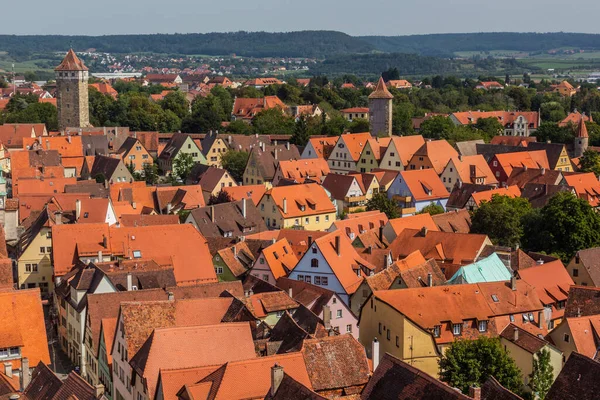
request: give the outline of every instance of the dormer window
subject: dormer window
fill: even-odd
[[[454,324],[452,325],[453,335],[457,336],[461,335],[462,325],[463,324]]]
[[[433,329],[433,334],[435,338],[439,338],[441,334],[441,326],[439,325],[435,325]]]
[[[487,328],[488,322],[485,320],[478,322],[478,326],[479,332],[486,332],[487,330]]]

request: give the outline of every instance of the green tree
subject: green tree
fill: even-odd
[[[293,118],[283,113],[281,109],[277,108],[272,108],[259,112],[254,118],[252,123],[257,134],[288,134],[290,135],[294,133],[295,122]]]
[[[586,200],[578,198],[570,192],[560,192],[550,199],[547,205],[540,209],[533,212],[524,219],[524,225],[523,246],[529,249],[558,255],[564,262],[568,262],[578,250],[600,246],[600,215],[590,205]]]
[[[426,138],[438,139],[454,131],[455,127],[454,123],[448,117],[440,116],[434,116],[422,122],[419,133]]]
[[[591,149],[587,149],[584,153],[580,160],[579,170],[582,172],[593,172],[596,176],[600,176],[600,154],[596,151]]]
[[[180,152],[173,161],[173,174],[176,178],[180,178],[183,181],[185,181],[195,163],[191,154],[182,152]]]
[[[553,143],[558,143],[569,144],[573,142],[574,135],[572,129],[569,127],[560,127],[555,123],[547,122],[543,122],[536,131],[535,134],[536,137],[539,142],[545,142],[549,140]]]
[[[554,381],[553,368],[550,361],[550,351],[546,349],[541,349],[533,359],[533,370],[530,375],[530,380],[529,385],[533,392],[537,394],[537,398],[543,400],[547,394]]]
[[[481,386],[491,376],[498,380],[501,385],[517,394],[521,393],[522,383],[521,372],[514,361],[500,343],[499,338],[482,337],[475,340],[460,340],[454,341],[442,356],[440,363],[440,379],[452,387],[456,387],[466,394],[471,386]]]
[[[367,210],[370,211],[378,210],[385,213],[389,219],[399,218],[401,216],[397,206],[393,200],[389,199],[386,194],[382,193],[377,193],[367,202],[366,207]]]
[[[145,180],[148,184],[155,184],[158,182],[159,178],[158,167],[156,164],[152,163],[146,163],[143,167],[143,176]]]
[[[169,110],[175,114],[178,118],[182,119],[186,117],[189,113],[189,104],[185,96],[182,92],[176,91],[172,91],[166,95],[159,103],[163,110]]]
[[[423,214],[427,213],[431,215],[435,215],[444,213],[445,211],[443,207],[441,205],[431,202],[431,203],[423,208],[419,213],[419,214]]]
[[[219,98],[210,94],[205,98],[197,97],[192,104],[192,113],[183,119],[182,124],[182,131],[193,133],[200,132],[206,132],[210,130],[217,130],[221,127],[221,123],[228,119],[228,113],[224,108]]]
[[[511,198],[507,196],[493,195],[491,201],[482,203],[473,214],[471,220],[472,224],[471,229],[472,233],[486,234],[496,245],[513,247],[521,243],[524,229],[523,224],[523,220],[532,210],[531,206],[528,200],[524,198]]]
[[[109,126],[110,122],[115,120],[113,115],[116,101],[111,97],[100,92],[91,86],[88,90],[90,123],[95,126]]]
[[[253,132],[253,126],[247,123],[242,120],[236,120],[229,123],[225,130],[230,133],[234,134],[251,135]]]
[[[290,139],[290,142],[295,145],[304,147],[308,142],[310,138],[310,134],[309,130],[308,123],[305,117],[301,116],[296,123],[295,126],[294,132]]]
[[[222,190],[220,191],[219,191],[217,195],[211,194],[208,201],[207,205],[212,205],[224,203],[232,202],[233,200],[228,192]]]
[[[228,150],[227,152],[221,155],[221,166],[229,172],[236,182],[241,182],[243,178],[243,174],[249,157],[249,153],[245,151]]]
[[[480,118],[475,125],[475,128],[485,133],[485,134],[489,139],[497,135],[501,135],[503,132],[503,125],[499,122],[497,118],[491,117],[489,118]]]
[[[369,132],[370,130],[370,126],[369,121],[365,119],[357,118],[352,121],[349,125],[348,129],[350,133],[358,133]]]

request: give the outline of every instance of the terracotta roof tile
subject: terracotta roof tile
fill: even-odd
[[[515,198],[520,197],[521,193],[520,189],[515,185],[504,188],[504,187],[481,192],[473,193],[472,197],[476,205],[480,206],[482,202],[487,202],[491,201],[494,195],[502,196],[506,196],[510,198]]]
[[[445,213],[439,214],[432,216],[432,218],[439,231],[453,233],[469,233],[471,225],[471,217],[468,211],[463,209],[463,210],[452,211]]]
[[[467,183],[475,183],[474,178],[485,178],[485,184],[491,185],[498,183],[494,175],[484,157],[478,154],[479,155],[453,157],[451,160],[455,167],[461,181]]]
[[[292,248],[289,242],[284,238],[271,245],[262,250],[263,256],[274,277],[276,280],[281,277],[287,276],[291,270],[293,270],[298,262],[298,258]]]
[[[393,96],[389,91],[382,77],[381,76],[374,91],[369,95],[369,99],[393,99]]]
[[[73,50],[74,49],[70,49],[67,53],[61,64],[55,68],[55,71],[87,71],[88,69],[84,64],[77,56]],[[79,399],[82,400],[84,399]]]
[[[505,339],[532,354],[535,354],[548,344],[547,341],[534,335],[527,331],[511,323],[500,333],[500,337]],[[519,331],[518,332],[517,338],[515,341],[515,330]]]
[[[251,200],[257,206],[260,200],[266,191],[267,190],[265,186],[261,184],[257,185],[247,185],[231,187],[225,187],[223,190],[231,196],[232,201],[239,201],[243,199]]]
[[[325,213],[331,213],[335,212],[335,208],[322,186],[313,182],[312,184],[307,184],[287,186],[275,187],[265,193],[265,196],[271,196],[276,206],[285,218],[290,218],[317,215]],[[284,198],[287,203],[287,213],[284,213]]]
[[[413,157],[426,157],[429,159],[436,174],[440,175],[452,157],[458,157],[457,151],[445,140],[428,140],[414,153]]]
[[[290,160],[281,160],[278,164],[276,175],[281,174],[282,179],[297,183],[304,183],[307,179],[319,183],[320,183],[327,174],[329,174],[330,170],[326,160],[321,158],[312,158],[314,159]]]
[[[597,379],[600,372],[600,363],[597,362],[583,355],[573,352],[545,397],[546,400],[569,400],[590,399],[596,397],[600,390],[600,380]]]
[[[442,199],[448,198],[450,195],[436,172],[432,169],[425,169],[421,170],[410,170],[400,172],[400,177],[397,179],[403,179],[413,197],[417,201],[424,201]]]

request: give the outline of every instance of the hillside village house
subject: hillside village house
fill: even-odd
[[[123,162],[128,166],[133,169],[134,172],[143,173],[145,165],[149,165],[153,163],[153,158],[140,141],[136,138],[132,137],[128,137],[123,143],[117,152],[117,153],[121,155]]]
[[[336,144],[339,137],[332,137],[316,138],[312,137],[314,138],[310,138],[303,151],[301,157],[303,159],[317,158],[328,159]]]
[[[276,108],[280,109],[283,114],[289,107],[276,96],[266,96],[262,98],[235,98],[231,117],[233,121],[240,120],[250,123],[257,114],[265,110]]]
[[[184,223],[193,225],[205,238],[222,237],[230,237],[237,238],[254,233],[258,233],[266,231],[267,227],[256,206],[250,201],[243,197],[241,201],[223,203],[197,208],[191,211]]]
[[[504,128],[503,134],[509,136],[522,136],[526,137],[534,134],[538,128],[540,123],[540,112],[494,111],[487,112],[477,111],[467,111],[465,112],[457,112],[450,114],[450,118],[455,125],[465,125],[476,124],[480,118],[497,118],[500,123]]]
[[[600,248],[596,247],[594,248],[579,250],[566,267],[575,285],[595,287],[600,287]]]
[[[491,201],[494,195],[505,196],[511,198],[516,198],[521,196],[521,190],[516,186],[509,186],[490,190],[472,193],[466,205],[466,209],[470,211],[474,211],[480,207],[483,202],[487,202]]]
[[[158,161],[159,168],[166,173],[172,173],[173,161],[181,154],[189,154],[195,163],[199,163],[206,164],[206,159],[198,146],[194,141],[191,136],[181,133],[175,133],[171,138],[159,156]]]
[[[343,134],[339,136],[335,146],[328,159],[328,162],[331,172],[341,174],[346,174],[350,172],[357,171],[357,164],[364,148],[371,137],[370,133],[356,133],[354,134]]]
[[[234,187],[238,186],[234,179],[227,170],[198,163],[194,165],[187,177],[186,182],[191,185],[200,185],[200,186],[205,194],[217,196],[219,192],[228,187]]]
[[[396,202],[401,209],[403,215],[411,215],[419,212],[425,207],[433,203],[441,206],[445,209],[450,194],[446,189],[436,172],[432,169],[426,169],[424,170],[414,170],[402,171],[395,179],[387,193],[388,197]]]
[[[355,107],[353,108],[349,108],[340,110],[340,111],[342,115],[346,120],[351,122],[355,119],[363,119],[368,121],[369,119],[369,108],[367,107]]]
[[[335,201],[338,214],[355,212],[364,209],[368,200],[366,193],[364,193],[358,180],[361,176],[333,174],[334,173],[328,175],[323,182],[323,186],[330,194],[333,201]]]
[[[343,232],[335,231],[314,241],[309,250],[304,254],[288,277],[294,280],[302,280],[335,292],[345,304],[349,304],[350,297],[357,289],[365,276],[369,276],[375,267],[359,255],[349,240]]]
[[[456,340],[463,338],[475,339],[480,336],[497,337],[511,322],[536,334],[547,332],[538,326],[540,315],[543,323],[543,308],[532,287],[523,281],[514,281],[510,283],[502,282],[439,286],[397,290],[376,291],[362,308],[359,321],[360,331],[360,341],[365,347],[370,357],[371,344],[376,337],[379,342],[380,351],[379,356],[388,353],[435,377],[439,374],[439,360],[442,353]]]
[[[263,249],[251,269],[251,274],[261,279],[266,282],[273,284],[280,278],[285,277],[292,271],[298,262],[298,259],[287,239],[284,238]]]
[[[93,162],[90,166],[87,162],[82,164],[81,175],[83,179],[98,179],[107,181],[108,183],[133,182],[133,176],[121,158],[116,158],[105,156],[97,156],[93,157]]]
[[[219,281],[235,281],[241,279],[243,279],[250,269],[255,260],[254,255],[244,240],[231,246],[219,249],[213,257],[213,264]]]
[[[374,169],[379,168],[380,163],[384,152],[388,148],[391,141],[391,137],[383,138],[370,138],[363,149],[358,163],[357,164],[356,171],[361,173],[370,172]]]
[[[482,155],[475,155],[471,156],[459,156],[450,160],[440,176],[448,192],[451,192],[455,184],[459,182],[464,183],[470,183],[482,185],[496,185],[498,182]]]
[[[231,135],[228,136],[220,135],[216,132],[210,131],[201,141],[201,150],[206,159],[207,165],[220,168],[222,166],[221,161],[221,157],[230,149]]]
[[[563,173],[566,184],[574,188],[578,197],[587,201],[592,207],[597,208],[600,204],[600,183],[593,172],[588,173],[564,174]]]
[[[510,153],[503,153],[494,155],[489,163],[490,168],[500,184],[506,183],[511,174],[513,169],[518,167],[540,169],[542,168],[549,169],[548,159],[545,151],[537,150],[539,151],[530,151]]]
[[[287,160],[280,160],[277,166],[276,172],[272,182],[273,186],[278,186],[281,182],[298,184],[299,183],[308,183],[310,182],[321,183],[330,170],[326,160],[322,158],[315,158],[313,159]]]
[[[433,169],[437,175],[441,174],[451,158],[458,157],[458,154],[454,148],[445,140],[435,140],[437,141],[428,140],[417,150],[411,158],[406,169],[412,170]]]
[[[321,185],[313,183],[300,185],[275,187],[267,191],[259,203],[258,208],[267,226],[272,229],[292,228],[297,229],[326,231],[336,218],[336,208]]]
[[[572,164],[565,145],[557,143],[531,142],[527,144],[528,151],[544,150],[547,156],[549,168],[553,170],[568,172],[572,172]]]
[[[275,145],[266,145],[262,142],[261,145],[253,147],[250,153],[243,175],[243,182],[250,185],[257,184],[263,184],[271,188],[276,172],[277,166],[280,160],[296,160],[300,158],[300,154],[297,147],[288,143],[284,145],[283,144]]]
[[[383,152],[380,163],[380,168],[390,170],[401,171],[408,168],[409,162],[413,156],[425,143],[424,138],[420,135],[413,135],[409,136],[404,136],[400,137],[396,136],[392,136],[387,148]]]

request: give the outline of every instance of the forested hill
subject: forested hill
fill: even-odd
[[[380,51],[388,52],[411,53],[433,56],[450,57],[457,51],[480,51],[503,50],[525,51],[529,52],[549,50],[564,47],[574,47],[584,49],[600,49],[600,34],[563,33],[558,31],[557,33],[473,33],[451,34],[436,34],[401,36],[365,36],[359,38],[368,43]]]
[[[194,34],[117,35],[101,36],[74,36],[40,35],[28,36],[0,35],[0,51],[6,51],[14,55],[26,55],[32,52],[64,51],[71,47],[78,51],[93,48],[100,52],[121,53],[145,52],[190,55],[226,55],[234,53],[238,55],[250,57],[296,57],[323,58],[333,55],[353,53],[367,53],[372,51],[373,47],[359,39],[341,32],[331,31],[300,31],[287,33],[245,32]]]

